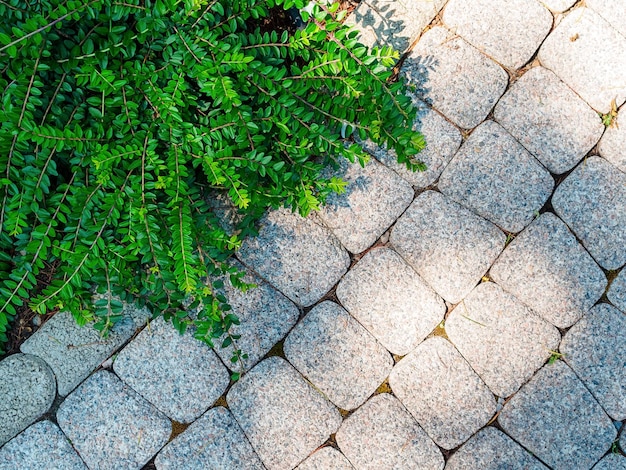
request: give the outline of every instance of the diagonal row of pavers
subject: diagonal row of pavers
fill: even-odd
[[[402,67],[404,76],[415,84],[420,128],[429,144],[421,156],[429,168],[425,173],[411,173],[394,162],[394,154],[369,142],[361,143],[376,158],[366,168],[344,165],[341,170],[349,185],[347,194],[333,197],[319,214],[303,219],[282,209],[266,216],[257,239],[248,240],[238,254],[240,266],[259,287],[243,294],[226,284],[225,291],[242,322],[235,330],[248,359],[231,364],[232,347],[213,350],[157,319],[131,338],[151,315],[135,308],[107,339],[75,326],[69,313],[56,315],[22,346],[22,352],[0,361],[0,468],[140,468],[155,456],[156,468],[363,469],[572,468],[625,469],[626,432],[614,443],[626,414],[626,205],[626,126],[605,129],[598,115],[626,101],[626,5],[609,0],[586,0],[584,7],[573,0],[438,0],[416,3],[363,1],[352,17],[367,44],[390,43],[403,50],[420,38]],[[229,371],[244,371],[240,382],[230,382]],[[442,20],[421,34],[436,15]]]

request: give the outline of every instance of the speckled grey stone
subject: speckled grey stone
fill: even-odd
[[[164,447],[155,459],[155,464],[158,470],[176,470],[180,469],[193,470],[202,470],[206,469],[219,470],[243,469],[261,470],[265,468],[229,411],[222,407],[217,407],[210,410],[192,424],[182,433]]]
[[[0,448],[0,470],[48,470],[52,469],[73,470],[88,470],[69,442],[67,438],[54,423],[45,420],[34,424],[7,443],[4,447]]]
[[[537,212],[544,204],[552,192],[554,181],[550,174],[507,132],[498,124],[493,121],[486,121],[473,132],[441,175],[438,186],[441,191],[454,200],[473,210],[505,230],[511,232],[518,232],[531,222]]]
[[[623,452],[624,451],[626,450],[626,434],[625,430],[622,430],[621,435],[620,433],[619,445]]]
[[[228,367],[241,372],[243,362],[243,370],[248,370],[252,367],[279,341],[284,338],[298,320],[300,313],[296,305],[270,285],[248,270],[239,263],[235,262],[234,267],[247,274],[242,278],[244,282],[257,285],[245,292],[233,287],[229,279],[224,279],[224,292],[232,311],[240,319],[240,324],[231,326],[231,334],[241,336],[233,343],[248,356],[233,364],[231,360],[233,356],[233,344],[223,349],[221,345],[223,339],[215,342],[215,350],[222,360]]]
[[[131,305],[125,305],[123,320],[116,323],[107,336],[103,339],[98,332],[89,325],[79,327],[70,312],[61,312],[55,315],[49,320],[32,336],[25,341],[20,348],[22,352],[39,356],[47,362],[54,372],[57,381],[58,391],[61,396],[66,396],[104,361],[131,337],[140,326],[149,318],[150,314],[146,308],[139,309]]]
[[[505,246],[506,237],[500,230],[489,222],[437,192],[427,191],[418,196],[406,212],[398,221],[391,232],[390,241],[396,250],[438,294],[451,303],[457,303],[474,288]]]
[[[298,325],[294,328],[285,341],[284,350],[287,360],[332,402],[341,409],[351,410],[361,405],[378,387],[388,375],[393,366],[393,358],[369,332],[340,306],[330,301],[326,301],[314,307]]]
[[[586,0],[585,5],[591,8],[606,20],[614,28],[624,36],[626,37],[626,3],[619,0]]]
[[[599,154],[613,165],[626,174],[626,124],[619,125],[620,119],[618,113],[618,124],[607,128],[599,143],[598,148]],[[626,122],[626,107],[622,107],[621,109],[622,122]]]
[[[607,283],[605,275],[589,255],[580,245],[564,223],[552,213],[544,213],[512,241],[491,268],[490,273],[493,280],[530,307],[537,313],[557,327],[564,328],[571,326],[587,312],[603,294]]]
[[[344,194],[332,194],[328,197],[326,205],[321,208],[319,216],[332,231],[346,249],[353,253],[360,253],[372,245],[404,211],[413,199],[414,193],[410,185],[397,174],[372,158],[364,168],[357,163],[352,164],[345,159],[340,161],[340,169],[331,171],[333,175],[341,178],[348,183]]]
[[[168,440],[171,433],[171,422],[154,407],[126,385],[113,374],[106,371],[99,371],[93,375],[68,396],[57,411],[57,421],[61,429],[70,440],[80,456],[90,469],[140,469],[151,459]]]
[[[494,111],[495,118],[502,126],[553,173],[558,174],[566,172],[578,163],[598,141],[605,129],[598,114],[592,109],[562,82],[549,70],[542,67],[534,67],[525,73],[519,80],[515,82],[499,102]]]
[[[229,389],[227,400],[230,410],[241,427],[255,450],[268,470],[283,469],[292,469],[323,443],[338,429],[341,423],[341,416],[338,410],[307,382],[302,377],[290,364],[280,357],[271,357],[258,364]]]
[[[545,466],[524,449],[503,433],[494,427],[486,427],[477,433],[449,458],[445,470],[503,470],[507,469],[516,470],[548,470]]]
[[[500,66],[460,38],[443,27],[435,27],[424,34],[404,63],[402,70],[406,75],[410,83],[418,86],[418,97],[426,101],[460,127],[468,129],[476,126],[484,120],[505,90],[508,82],[508,76]]]
[[[0,446],[24,429],[50,409],[56,394],[54,375],[46,363],[38,357],[19,353],[4,358],[0,363]]]
[[[362,142],[363,148],[385,165],[393,170],[414,187],[420,189],[431,185],[435,182],[460,146],[462,139],[460,131],[437,112],[420,101],[414,100],[419,110],[414,129],[419,131],[423,135],[427,146],[414,158],[423,162],[428,168],[424,171],[411,171],[403,164],[398,163],[395,151],[384,149],[369,140]]]
[[[443,16],[443,20],[446,25],[473,45],[506,67],[513,69],[519,68],[527,62],[535,52],[552,27],[552,16],[548,10],[535,0],[451,0],[447,3]]]
[[[425,284],[410,266],[406,264],[398,254],[389,248],[378,248],[370,251],[346,274],[338,286],[336,293],[340,302],[356,319],[392,353],[403,356],[407,354],[419,344],[443,319],[446,309],[443,301],[429,286]]]
[[[619,309],[626,313],[626,270],[622,270],[616,278],[612,282],[608,292],[607,296],[610,302]]]
[[[626,470],[626,457],[620,454],[613,453],[606,456],[596,464],[593,468],[593,470]]]
[[[593,108],[602,113],[608,113],[611,107],[611,101],[615,98],[617,106],[621,105],[626,99],[626,38],[620,34],[592,9],[581,7],[571,11],[546,39],[539,51],[538,57],[543,66],[552,70]]]
[[[285,209],[270,212],[262,221],[258,237],[246,239],[238,253],[239,259],[298,305],[309,306],[321,299],[336,283],[346,271],[350,262],[349,255],[331,232],[312,217],[304,218]]]
[[[389,394],[384,393],[375,396],[344,421],[336,436],[338,446],[355,468],[366,470],[392,469],[415,470],[439,470],[443,468],[444,461],[440,451],[424,431],[415,421],[396,398]]]
[[[506,433],[544,462],[556,470],[568,470],[574,468],[589,468],[608,451],[617,434],[612,422],[583,384],[569,367],[560,360],[543,367],[504,407],[498,418],[500,424]]]
[[[479,285],[453,310],[446,320],[445,329],[448,337],[491,390],[500,397],[506,397],[517,391],[545,362],[557,348],[561,339],[559,331],[552,325],[546,322],[510,294],[494,283],[487,282]]]
[[[565,361],[585,384],[610,417],[620,421],[626,419],[626,351],[626,315],[608,304],[599,304],[592,308],[579,322],[572,326],[564,337],[559,350],[564,356]]]
[[[552,198],[552,203],[556,212],[573,231],[597,262],[608,271],[618,269],[626,263],[626,187],[626,175],[605,160],[599,157],[590,157],[581,163],[557,188]]]
[[[347,25],[355,25],[360,32],[359,42],[368,46],[391,46],[400,52],[408,48],[414,40],[418,38],[422,31],[433,19],[447,0],[433,0],[413,2],[399,2],[392,0],[369,0],[360,4],[346,20]]]
[[[296,470],[354,470],[354,468],[346,458],[337,450],[328,446],[320,449],[315,452],[296,468]]]
[[[552,11],[558,13],[560,13],[570,8],[575,4],[577,0],[540,0],[540,3]]]
[[[113,365],[114,371],[123,381],[170,418],[181,423],[189,423],[205,412],[226,389],[229,383],[229,373],[213,351],[204,343],[194,338],[191,329],[182,335],[169,323],[159,317],[151,323],[119,353]]]
[[[487,423],[496,411],[496,402],[491,392],[451,343],[440,337],[432,337],[422,343],[411,353],[398,362],[389,377],[389,383],[395,394],[434,441],[440,446],[446,449],[451,449],[465,442],[470,436]]]

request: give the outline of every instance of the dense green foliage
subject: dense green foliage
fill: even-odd
[[[121,316],[122,300],[142,302],[168,318],[182,331],[190,321],[182,305],[200,306],[196,335],[208,342],[223,335],[237,318],[228,313],[227,299],[219,294],[221,281],[204,282],[230,273],[237,284],[237,274],[225,263],[267,208],[286,205],[305,214],[317,207],[331,191],[342,191],[343,183],[338,178],[322,178],[319,171],[341,157],[364,162],[367,158],[360,146],[341,138],[354,132],[394,149],[402,162],[417,169],[411,158],[424,145],[420,135],[410,128],[416,113],[400,82],[391,81],[398,54],[387,48],[369,50],[356,42],[356,32],[348,30],[335,15],[337,4],[327,10],[317,6],[305,30],[265,32],[263,20],[271,7],[303,7],[302,0],[5,0],[0,5],[0,348],[10,319],[25,301],[40,314],[58,307],[70,310],[79,323],[91,323],[104,332]],[[235,233],[227,233],[220,225],[208,199],[214,190],[225,191],[244,217]],[[36,293],[37,275],[51,261],[60,264],[52,282]],[[93,305],[94,292],[105,294]]]

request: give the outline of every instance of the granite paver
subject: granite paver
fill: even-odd
[[[564,337],[559,350],[563,355],[565,361],[585,384],[610,417],[620,421],[626,419],[626,351],[626,315],[608,304],[598,304],[589,311],[579,322],[572,326]]]
[[[463,40],[445,28],[436,26],[426,32],[403,64],[402,73],[406,74],[408,81],[418,87],[418,96],[438,110],[456,124],[465,129],[474,128],[485,119],[505,90],[508,82],[508,76],[500,66]]]
[[[623,312],[626,313],[626,270],[622,270],[616,278],[612,282],[609,289],[607,296],[609,301],[615,306]]]
[[[389,394],[383,393],[373,397],[344,421],[336,436],[338,446],[355,468],[364,470],[395,469],[418,470],[441,470],[445,466],[442,454],[431,439],[410,415],[396,398]]]
[[[423,342],[411,353],[398,362],[389,377],[389,383],[395,394],[431,438],[440,446],[446,449],[451,449],[463,443],[474,433],[487,423],[496,411],[496,403],[494,397],[487,387],[451,343],[440,337],[433,337]]]
[[[269,213],[262,222],[258,237],[246,239],[238,253],[239,259],[298,305],[309,306],[321,299],[336,283],[349,267],[350,259],[348,254],[335,237],[328,229],[315,221],[313,217],[304,218],[285,209]]]
[[[347,273],[339,284],[336,293],[340,302],[359,322],[391,352],[398,355],[406,355],[420,343],[443,319],[446,308],[442,300],[396,252],[388,248],[378,248],[370,251]]]
[[[450,0],[444,10],[443,21],[451,30],[460,35],[470,43],[507,68],[516,69],[528,62],[550,30],[552,25],[552,14],[536,0]]]
[[[378,387],[388,375],[393,366],[393,359],[387,350],[358,322],[340,306],[329,300],[315,306],[296,326],[285,340],[284,351],[288,361],[332,402],[341,409],[351,410],[361,405]]]
[[[106,371],[99,371],[84,382],[66,398],[58,410],[56,416],[60,428],[70,440],[82,459],[90,469],[115,470],[122,468],[129,469],[140,469],[167,443],[172,428],[170,420],[111,373]]]
[[[393,228],[390,237],[390,242],[395,249],[438,294],[451,303],[457,303],[475,287],[505,246],[506,237],[497,227],[436,191],[426,191],[417,197]]]
[[[354,468],[342,453],[332,447],[327,446],[316,451],[294,470],[354,470]]]
[[[410,185],[396,173],[373,159],[363,168],[357,163],[351,163],[344,159],[340,162],[340,170],[333,170],[331,174],[340,177],[347,183],[346,190],[343,194],[331,194],[327,200],[327,204],[319,211],[319,216],[332,231],[346,249],[353,253],[360,253],[372,245],[404,211],[413,199],[414,193]]]
[[[606,20],[614,28],[624,36],[626,37],[626,3],[620,1],[610,0],[586,0],[585,5],[591,8]]]
[[[36,356],[18,353],[10,356],[0,361],[0,446],[27,427],[42,415],[50,409],[56,394],[55,383],[55,378],[52,371],[44,361]]]
[[[370,140],[362,142],[363,148],[386,166],[392,169],[415,188],[420,189],[430,186],[438,179],[441,173],[461,145],[462,137],[460,131],[437,112],[416,98],[415,103],[419,110],[414,129],[419,131],[424,137],[426,145],[415,158],[424,163],[428,168],[424,171],[411,171],[403,164],[398,163],[395,151],[382,148]]]
[[[590,468],[608,451],[617,434],[613,423],[583,384],[562,360],[543,367],[504,407],[498,418],[500,424],[506,433],[544,462],[556,470],[568,470],[574,468]]]
[[[554,12],[559,13],[563,12],[570,8],[575,4],[577,0],[540,0],[540,3],[549,9]]]
[[[359,41],[369,47],[389,45],[402,52],[409,47],[414,40],[418,38],[422,31],[432,20],[443,6],[447,0],[434,0],[411,2],[388,0],[370,0],[360,3],[354,12],[347,18],[347,24],[356,26],[360,32]]]
[[[535,470],[547,470],[547,468],[530,453],[499,430],[493,427],[486,427],[477,433],[448,459],[445,470],[502,470],[506,469]]]
[[[293,468],[327,440],[341,425],[341,416],[338,410],[317,391],[311,387],[293,367],[280,357],[271,357],[258,364],[245,375],[228,391],[227,398],[229,408],[255,450],[268,470]]]
[[[626,38],[615,30],[610,24],[591,8],[580,7],[569,12],[564,20],[547,37],[539,51],[538,57],[542,65],[550,69],[598,112],[605,113],[610,112],[612,99],[619,107],[626,99]]]
[[[52,469],[75,470],[87,470],[87,468],[69,442],[67,438],[53,422],[45,420],[34,424],[7,443],[4,447],[0,448],[0,470],[48,470]]]
[[[25,353],[36,355],[45,360],[54,372],[57,381],[58,391],[61,396],[66,396],[116,350],[125,343],[150,316],[149,311],[144,308],[140,309],[127,304],[124,308],[124,317],[112,327],[107,336],[103,338],[100,333],[89,325],[79,327],[70,312],[61,312],[55,315],[49,320],[32,336],[22,344],[20,350]]]
[[[510,243],[492,267],[489,273],[493,280],[530,307],[537,313],[557,327],[564,328],[571,326],[587,312],[603,294],[607,283],[605,275],[600,268],[582,247],[564,223],[552,213],[544,213]]]
[[[561,339],[560,333],[556,328],[539,317],[527,307],[494,283],[488,282],[479,285],[453,310],[446,320],[445,330],[450,340],[495,395],[507,397],[518,390],[545,362],[557,348]]]
[[[617,454],[610,454],[605,457],[593,467],[593,470],[626,470],[626,459],[623,455]]]
[[[593,156],[586,159],[559,185],[552,198],[552,203],[556,212],[577,236],[588,251],[601,266],[608,270],[618,269],[626,263],[626,212],[626,174],[621,172],[603,158]]]
[[[519,232],[530,223],[549,197],[554,186],[554,181],[551,176],[528,151],[497,123],[488,120],[476,128],[441,175],[438,186],[442,193],[486,218],[504,230],[511,232]]]
[[[193,337],[193,331],[188,329],[183,336],[169,323],[159,317],[148,325],[144,330],[119,353],[113,364],[114,371],[122,380],[171,419],[183,423],[192,422],[209,408],[226,389],[230,381],[228,371],[210,347]]]
[[[500,124],[554,174],[560,174],[569,170],[579,162],[599,140],[605,129],[598,114],[582,100],[551,71],[539,66],[530,69],[512,85],[498,103],[494,111],[495,120]]]
[[[626,174],[626,124],[619,125],[620,120],[619,118],[620,114],[618,113],[617,125],[614,124],[607,128],[600,141],[598,147],[598,151],[600,155],[617,168]],[[626,107],[623,106],[620,110],[622,118],[622,123],[626,122]]]
[[[229,411],[223,407],[215,407],[207,412],[161,450],[154,461],[158,470],[176,470],[180,469],[199,470],[209,469],[216,470],[247,469],[252,470],[264,470],[265,468],[256,454],[242,431]]]

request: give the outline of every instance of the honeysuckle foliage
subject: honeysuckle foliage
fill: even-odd
[[[104,333],[122,316],[122,301],[146,302],[153,311],[166,316],[181,331],[194,322],[196,337],[210,343],[226,334],[226,344],[238,339],[227,332],[236,321],[221,290],[224,276],[241,288],[248,287],[228,261],[245,237],[254,232],[254,222],[269,208],[288,206],[304,215],[319,207],[329,193],[343,191],[344,181],[319,175],[322,169],[342,158],[365,163],[368,158],[359,145],[344,138],[355,133],[395,150],[400,161],[417,170],[424,166],[413,158],[425,143],[412,126],[416,113],[402,80],[393,80],[398,54],[389,48],[368,49],[355,40],[356,32],[343,25],[337,6],[315,6],[304,30],[265,31],[262,22],[272,8],[302,8],[306,0],[1,0],[0,9],[0,347],[9,321],[23,303],[42,314],[56,308],[69,309],[80,324],[91,323]],[[233,232],[222,228],[209,198],[217,191],[225,192],[243,216]],[[51,282],[39,290],[36,277],[50,262],[59,265]],[[197,316],[187,314],[190,307],[198,311]]]

